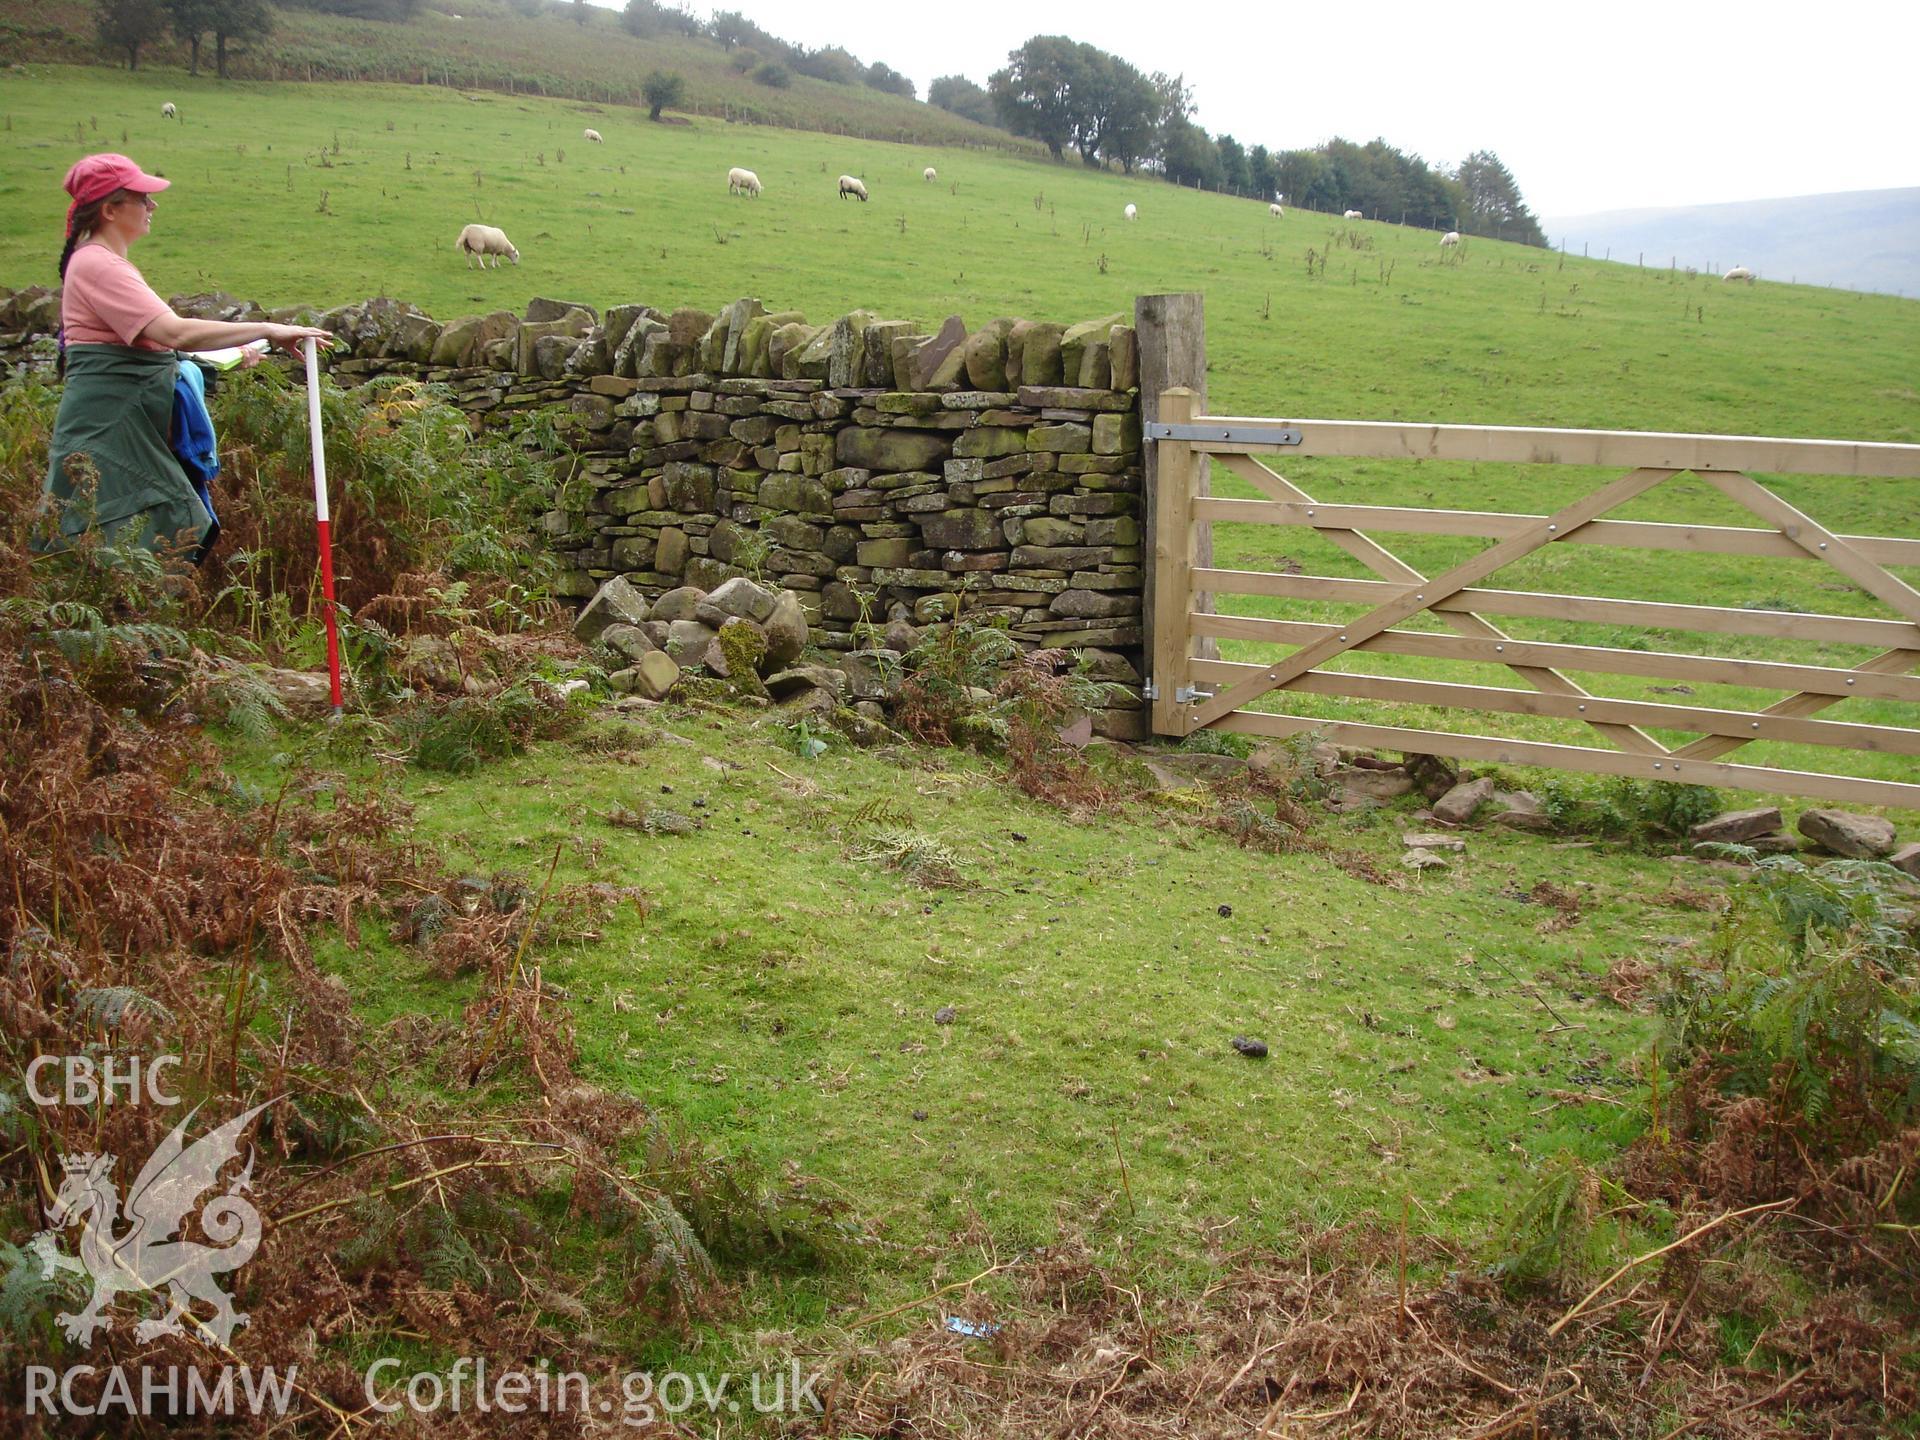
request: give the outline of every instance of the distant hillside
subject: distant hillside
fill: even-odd
[[[640,84],[653,69],[679,73],[686,82],[685,100],[673,109],[752,123],[924,145],[996,147],[1023,154],[1039,152],[1035,144],[924,103],[858,84],[837,84],[793,73],[780,88],[760,83],[739,67],[744,55],[703,37],[664,34],[640,39],[622,29],[619,13],[587,4],[577,24],[570,5],[536,0],[429,0],[413,19],[399,22],[358,19],[289,7],[276,9],[273,34],[233,55],[230,74],[240,80],[374,80],[572,98],[605,104],[641,104]],[[87,0],[0,0],[0,55],[9,60],[97,64],[104,58],[94,40],[93,7]],[[141,72],[183,71],[188,60],[185,47],[167,39],[142,50]],[[211,71],[210,43],[202,52],[202,73]]]
[[[1550,243],[1602,258],[1610,248],[1613,259],[1634,263],[1643,253],[1647,264],[1726,268],[1743,263],[1765,279],[1912,296],[1920,295],[1920,187],[1815,195],[1680,208],[1629,210],[1543,220]]]

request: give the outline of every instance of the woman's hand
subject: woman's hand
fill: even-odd
[[[332,347],[336,342],[331,332],[316,327],[280,324],[265,325],[265,338],[297,358],[301,358],[303,354],[303,340],[314,339],[319,349],[324,350]]]

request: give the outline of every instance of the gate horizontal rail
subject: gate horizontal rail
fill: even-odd
[[[1150,659],[1155,733],[1181,736],[1203,727],[1274,736],[1317,732],[1335,740],[1451,756],[1920,809],[1920,783],[1720,760],[1756,740],[1891,756],[1920,756],[1920,727],[1814,716],[1851,698],[1920,705],[1920,592],[1886,567],[1920,567],[1920,538],[1833,532],[1744,472],[1920,479],[1920,446],[1835,440],[1199,416],[1192,391],[1166,389],[1145,443],[1156,446],[1160,479],[1151,516],[1155,592]],[[1481,584],[1498,570],[1556,544],[1821,562],[1887,608],[1886,618],[1494,588]],[[1320,502],[1258,458],[1278,455],[1627,468],[1586,495],[1546,514]],[[1868,647],[1879,652],[1851,666],[1695,654],[1677,650],[1515,639],[1486,619],[1487,614]],[[1255,711],[1246,705],[1278,693],[1584,722],[1611,748]],[[1363,563],[1377,579],[1241,570],[1194,563],[1196,535],[1215,521],[1309,528]],[[1566,669],[1788,692],[1764,710],[1595,696],[1565,675]],[[1761,523],[1758,527],[1602,518],[1686,472],[1705,481]],[[1328,666],[1353,655],[1409,656],[1503,667],[1529,689],[1355,672]],[[1350,621],[1272,619],[1211,613],[1195,596],[1233,594],[1368,607]],[[1473,557],[1427,577],[1366,532],[1479,538],[1493,542]],[[1195,639],[1252,641],[1289,649],[1276,661],[1260,665],[1194,655]],[[1263,499],[1211,498],[1203,481],[1210,461],[1249,481]],[[1451,634],[1402,628],[1421,614],[1443,622]],[[1647,732],[1649,727],[1698,737],[1671,748]]]

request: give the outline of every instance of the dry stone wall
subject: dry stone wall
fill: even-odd
[[[1001,318],[971,330],[955,315],[934,332],[858,309],[822,326],[744,298],[715,312],[535,299],[523,314],[500,312],[443,322],[384,297],[324,312],[317,318],[343,340],[327,367],[342,385],[394,374],[441,384],[477,427],[540,408],[553,410],[569,447],[568,505],[541,518],[545,538],[562,560],[561,593],[583,602],[618,575],[650,599],[685,585],[709,591],[742,574],[792,591],[807,618],[812,644],[827,652],[900,647],[960,614],[1004,623],[1023,647],[1085,650],[1116,699],[1095,721],[1109,735],[1145,734],[1141,702],[1142,486],[1138,344],[1123,315],[1068,325]],[[0,365],[26,360],[57,319],[57,291],[0,292]],[[176,310],[219,318],[260,318],[259,307],[215,295],[175,298]]]

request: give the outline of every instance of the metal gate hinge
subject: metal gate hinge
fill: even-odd
[[[1200,700],[1212,698],[1210,693],[1189,684],[1175,688],[1175,703],[1186,704]],[[1143,683],[1142,692],[1144,698],[1151,701],[1160,699],[1160,689],[1155,679],[1149,678]]]
[[[1228,426],[1216,424],[1155,422],[1144,424],[1143,432],[1147,438],[1259,445],[1297,446],[1303,443],[1303,434],[1298,428],[1269,426]]]

